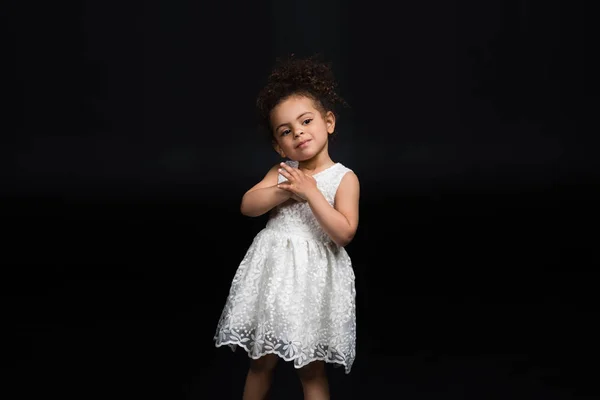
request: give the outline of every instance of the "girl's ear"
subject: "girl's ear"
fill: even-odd
[[[276,152],[283,158],[287,157],[285,155],[285,154],[278,144],[274,141],[273,142],[273,147]]]
[[[329,110],[326,114],[325,119],[327,130],[328,133],[331,134],[335,131],[335,125],[336,119],[334,113],[330,111]]]

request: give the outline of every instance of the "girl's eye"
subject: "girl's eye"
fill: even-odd
[[[305,125],[310,123],[312,120],[313,119],[306,119],[304,122]]]
[[[286,130],[281,133],[282,136],[290,132],[289,130]]]

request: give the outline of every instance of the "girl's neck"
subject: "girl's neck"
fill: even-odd
[[[310,175],[317,173],[331,166],[336,163],[332,161],[328,154],[321,154],[309,160],[301,161],[298,164],[298,168],[306,173]]]

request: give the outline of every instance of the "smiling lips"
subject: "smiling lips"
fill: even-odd
[[[306,146],[306,144],[310,142],[311,141],[310,139],[308,140],[303,141],[296,147],[298,148],[302,148]]]

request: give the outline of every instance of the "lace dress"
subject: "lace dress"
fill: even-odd
[[[243,347],[253,359],[272,353],[294,364],[297,369],[315,360],[322,360],[345,368],[345,372],[349,373],[355,357],[356,326],[355,309],[355,277],[349,256],[343,247],[336,245],[321,228],[307,203],[290,200],[273,209],[265,228],[257,234],[236,272],[214,338],[217,347],[228,345],[234,350],[239,346]],[[333,207],[336,192],[344,174],[351,170],[337,162],[332,166],[314,175],[318,188]],[[287,160],[289,166],[296,168],[299,163]],[[286,180],[279,174],[279,183]]]

